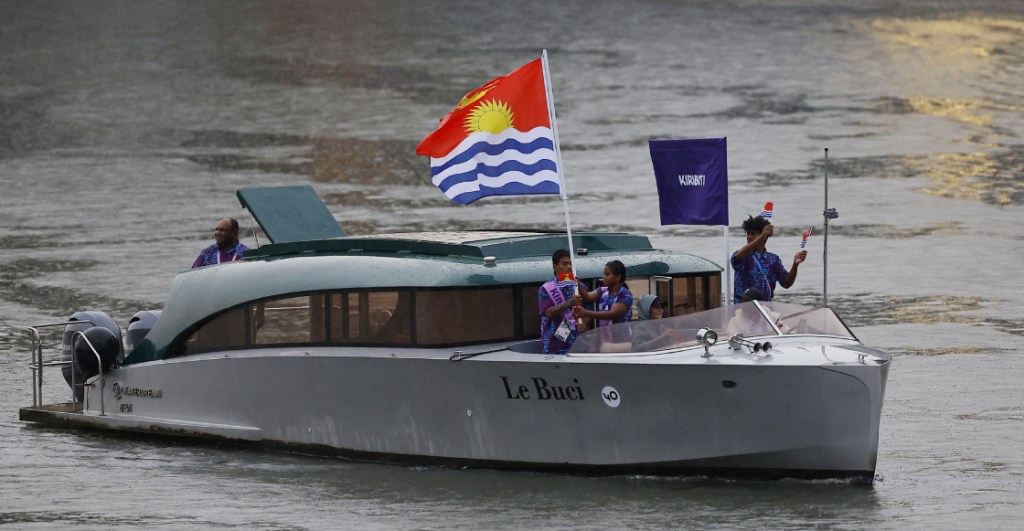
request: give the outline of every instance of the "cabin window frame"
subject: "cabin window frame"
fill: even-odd
[[[352,288],[308,291],[274,295],[253,300],[223,310],[200,321],[177,336],[168,349],[167,358],[182,357],[226,350],[248,350],[272,348],[339,347],[379,347],[435,349],[491,343],[527,341],[540,338],[540,316],[536,305],[538,292],[543,283],[525,283],[470,286],[369,288]],[[462,339],[423,345],[418,335],[418,294],[491,290],[509,290],[511,301],[507,314],[512,335],[467,341]],[[256,314],[254,310],[260,305],[307,296],[311,302],[308,306],[310,342],[257,343],[254,335]],[[396,293],[397,299],[391,318],[400,313],[399,305],[406,305],[408,341],[371,340],[370,327],[371,296],[375,293]],[[715,284],[714,278],[718,279],[718,293],[721,294],[721,272],[698,272],[664,275],[639,275],[626,281],[654,283],[653,277],[670,277],[670,296],[675,299],[677,282],[699,283],[702,288],[686,296],[693,299],[699,293],[705,310],[721,306],[721,298],[713,298],[711,289]],[[241,345],[215,339],[212,346],[189,352],[190,341],[206,327],[219,319],[228,319],[232,312],[241,312],[243,331]],[[335,337],[335,319],[340,315],[350,315],[354,295],[358,307],[358,333],[364,340],[342,341]],[[320,326],[322,333],[318,341],[313,341],[313,315],[321,313]],[[346,336],[351,333],[351,322],[342,321],[339,330]],[[593,289],[601,284],[600,278],[580,279]],[[341,303],[336,316],[333,303],[336,296]],[[314,310],[312,302],[319,298],[319,311]],[[679,304],[672,300],[670,316]],[[375,329],[377,333],[385,327],[386,323]],[[527,316],[528,311],[532,312],[536,317]],[[638,313],[634,306],[634,320]],[[694,311],[701,311],[698,304]]]

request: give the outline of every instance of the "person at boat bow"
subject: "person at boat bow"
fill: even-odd
[[[239,225],[236,219],[230,218],[224,218],[218,222],[214,231],[215,243],[203,249],[199,254],[191,268],[195,268],[240,260],[244,252],[248,247],[239,242]]]
[[[778,256],[766,250],[766,242],[773,235],[774,227],[766,218],[749,216],[742,224],[746,237],[747,244],[734,253],[731,260],[734,271],[735,296],[734,302],[741,303],[740,295],[750,288],[755,288],[762,293],[764,301],[773,301],[777,283],[788,290],[796,280],[798,267],[806,258],[807,254],[806,250],[801,250],[795,255],[791,269],[787,271]]]
[[[581,304],[582,300],[580,293],[586,293],[585,288],[572,276],[572,260],[568,250],[560,249],[553,253],[552,258],[554,277],[542,285],[538,292],[538,307],[541,318],[541,341],[544,354],[566,354],[577,337],[579,332],[573,309]]]

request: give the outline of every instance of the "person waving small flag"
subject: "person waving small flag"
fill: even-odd
[[[742,224],[746,237],[746,244],[732,255],[730,262],[734,270],[734,303],[744,302],[740,294],[751,288],[756,288],[763,296],[763,301],[773,301],[777,285],[790,289],[796,280],[798,267],[806,258],[807,252],[804,248],[811,231],[804,233],[801,249],[794,257],[791,267],[787,270],[778,256],[766,250],[766,242],[774,233],[774,227],[770,221],[774,214],[772,202],[766,202],[759,217],[749,216]]]

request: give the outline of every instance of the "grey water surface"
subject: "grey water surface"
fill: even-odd
[[[1024,118],[1024,3],[1008,0],[827,2],[815,0],[482,2],[453,1],[217,2],[88,2],[0,2],[0,525],[14,528],[503,529],[695,528],[1020,529],[1024,510]],[[829,148],[830,204],[841,216],[829,225],[827,299],[865,343],[895,354],[883,414],[876,481],[871,487],[834,481],[729,481],[705,478],[583,477],[473,470],[399,467],[33,427],[18,421],[17,409],[32,402],[25,325],[63,320],[76,310],[104,310],[123,324],[136,310],[160,308],[172,280],[211,239],[215,220],[232,214],[249,225],[233,194],[238,187],[312,183],[349,234],[419,230],[565,226],[560,202],[553,196],[490,198],[462,208],[430,185],[428,161],[413,154],[416,145],[466,92],[548,51],[574,228],[647,233],[659,247],[688,251],[725,262],[721,227],[660,226],[647,140],[654,138],[728,137],[732,251],[744,243],[737,224],[774,200],[777,230],[768,247],[789,261],[806,229],[814,226],[809,259],[780,300],[820,305],[823,294],[824,148]],[[43,393],[48,402],[65,400],[69,391],[53,372]]]

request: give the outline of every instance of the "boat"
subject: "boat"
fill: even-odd
[[[655,249],[646,236],[607,232],[573,233],[577,274],[593,288],[608,260],[622,260],[635,298],[650,292],[669,302],[667,319],[623,323],[586,330],[566,355],[543,354],[539,338],[538,287],[552,277],[551,254],[567,245],[566,232],[511,229],[348,236],[310,187],[244,188],[237,195],[270,240],[245,254],[243,260],[186,271],[175,277],[163,310],[144,310],[132,317],[126,333],[103,311],[76,312],[68,321],[26,327],[32,337],[33,405],[20,409],[20,420],[46,425],[134,432],[395,464],[525,470],[588,475],[688,475],[874,479],[883,398],[891,355],[863,345],[831,309],[757,300],[722,307],[722,267],[692,254]],[[68,402],[42,404],[44,369],[60,366],[70,386]],[[61,331],[61,359],[47,359],[40,337],[45,326]]]

